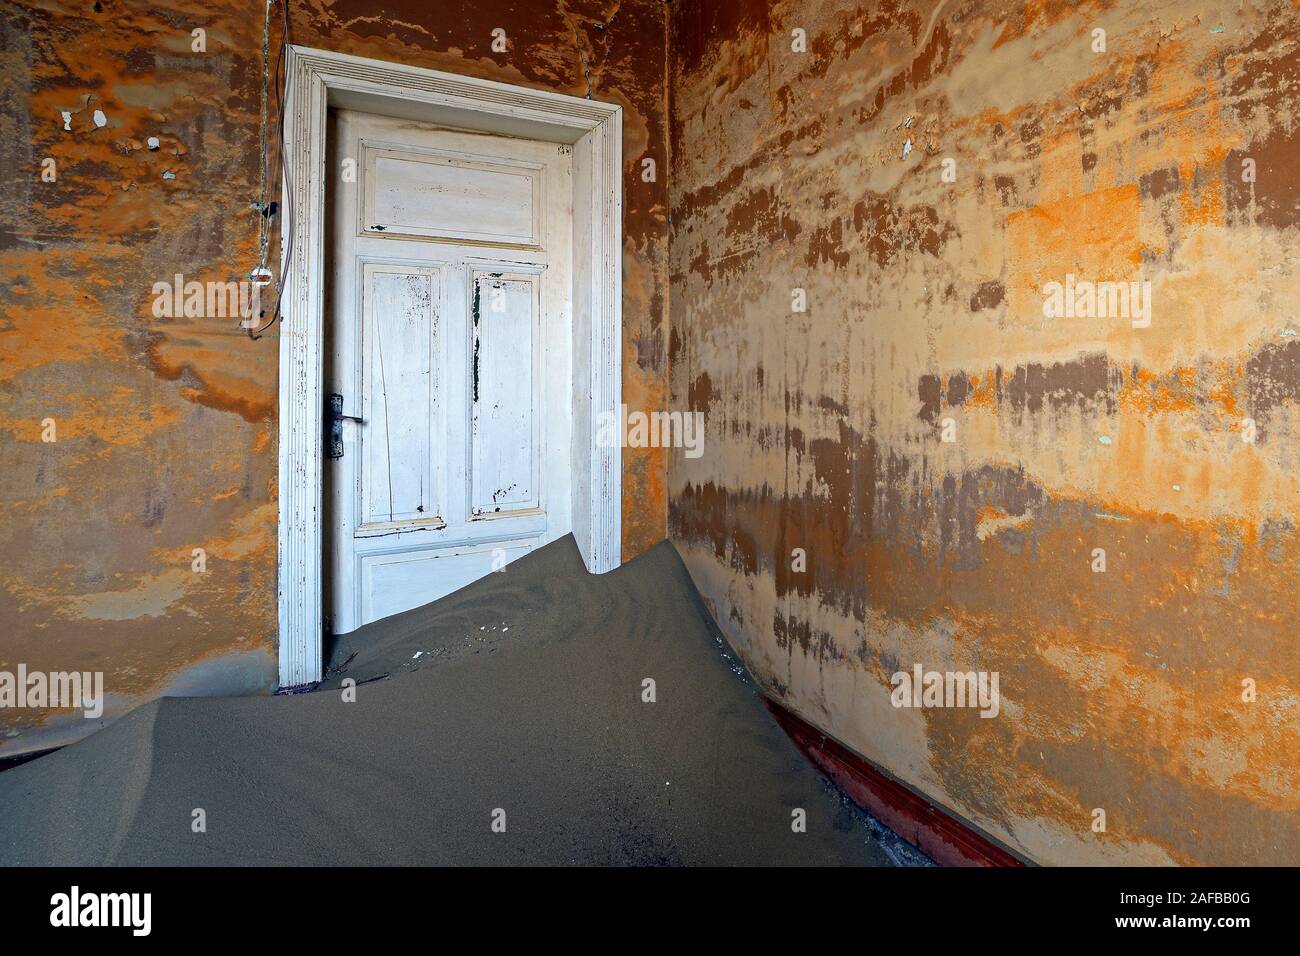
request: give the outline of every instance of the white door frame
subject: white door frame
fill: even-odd
[[[574,378],[574,533],[589,570],[600,574],[619,565],[621,526],[621,449],[598,440],[604,415],[618,416],[621,392],[622,109],[617,105],[295,45],[288,48],[285,138],[284,229],[292,237],[283,254],[284,296],[280,328],[278,565],[279,686],[296,687],[322,679],[323,358],[326,338],[324,253],[326,241],[325,181],[340,170],[325,170],[327,109],[334,106],[456,127],[568,144],[573,148],[574,216],[573,276]]]

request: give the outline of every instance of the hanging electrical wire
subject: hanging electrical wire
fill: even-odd
[[[261,114],[261,181],[258,207],[260,215],[258,264],[253,277],[258,278],[271,274],[267,264],[273,220],[276,204],[266,199],[273,189],[277,173],[283,180],[282,202],[279,206],[282,251],[289,252],[293,247],[294,217],[292,180],[286,159],[284,130],[287,92],[287,69],[284,53],[290,41],[288,0],[267,0],[264,24],[262,109]],[[258,328],[248,330],[249,337],[256,340],[280,319],[287,270],[281,268],[275,283],[275,303],[270,318]],[[270,70],[270,55],[271,11],[276,5],[281,9],[282,21],[274,69]],[[273,87],[275,96],[277,148],[273,154],[269,141],[268,91]],[[278,153],[278,171],[272,158]],[[266,310],[261,309],[258,317],[265,316]]]
[[[249,278],[256,280],[265,269],[270,230],[267,201],[268,177],[268,109],[270,74],[270,26],[273,0],[266,0],[264,14],[264,29],[262,51],[263,62],[260,107],[260,143],[259,154],[260,162],[259,175],[260,179],[258,203],[255,207],[258,213],[258,264]]]

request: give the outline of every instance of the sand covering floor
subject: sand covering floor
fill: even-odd
[[[713,627],[675,549],[666,542],[608,575],[588,575],[571,536],[542,548],[445,599],[359,629],[331,648],[327,680],[311,694],[254,698],[165,698],[140,708],[84,741],[0,774],[0,865],[487,864],[866,864],[914,862],[898,842],[820,777],[769,715],[750,676]],[[806,833],[794,832],[792,811],[806,811]],[[642,702],[645,678],[655,680],[655,703]],[[344,701],[344,679],[356,680],[355,702]],[[206,833],[192,829],[197,808],[204,810]],[[493,832],[495,811],[504,811],[505,833]]]

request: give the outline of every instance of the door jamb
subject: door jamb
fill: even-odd
[[[280,323],[278,573],[279,683],[282,688],[305,686],[322,679],[323,415],[324,293],[327,109],[337,107],[565,144],[573,147],[574,224],[572,317],[574,334],[573,531],[590,572],[603,573],[619,565],[621,529],[621,448],[600,438],[602,423],[617,420],[621,390],[622,108],[616,105],[426,69],[293,45],[288,49],[284,194],[290,241],[283,250],[284,297]]]

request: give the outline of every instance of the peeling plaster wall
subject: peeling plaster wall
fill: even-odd
[[[673,8],[669,44],[671,157],[670,377],[674,406],[706,412],[706,454],[669,459],[669,531],[723,627],[770,690],[817,726],[1023,854],[1042,863],[1294,863],[1300,856],[1300,603],[1296,602],[1300,330],[1300,13],[1287,3],[772,2],[683,0]],[[891,676],[919,664],[933,671],[997,671],[1001,713],[985,720],[973,709],[892,707]],[[1151,282],[1151,318],[1045,318],[1043,287],[1067,278]],[[806,30],[807,52],[792,51],[793,29]],[[806,289],[807,311],[792,310],[794,288]],[[1096,27],[1106,30],[1106,53],[1091,50]],[[1242,182],[1245,158],[1255,160],[1256,182]],[[1256,682],[1257,700],[1243,701],[1243,679]],[[1093,832],[1095,808],[1106,811],[1106,831]]]
[[[0,472],[0,670],[103,670],[111,717],[161,693],[257,693],[275,687],[276,464],[277,337],[250,341],[233,320],[154,318],[152,284],[175,276],[222,282],[243,279],[256,260],[258,181],[263,5],[251,2],[51,2],[0,6],[0,65],[6,78],[0,131],[5,187],[0,203]],[[665,166],[665,11],[659,0],[381,2],[294,0],[290,31],[296,43],[616,102],[625,108],[624,400],[631,408],[660,409],[667,402],[667,186],[640,178],[643,157]],[[665,536],[666,462],[658,449],[625,451],[623,555],[629,558]],[[0,709],[0,755],[53,745],[84,734],[99,724],[62,712]],[[494,27],[506,29],[511,50],[491,52]],[[191,29],[206,29],[207,52],[191,51]],[[41,181],[43,158],[57,161],[57,182]],[[57,443],[42,442],[42,421],[55,419]],[[195,548],[206,551],[206,573],[191,571]]]

